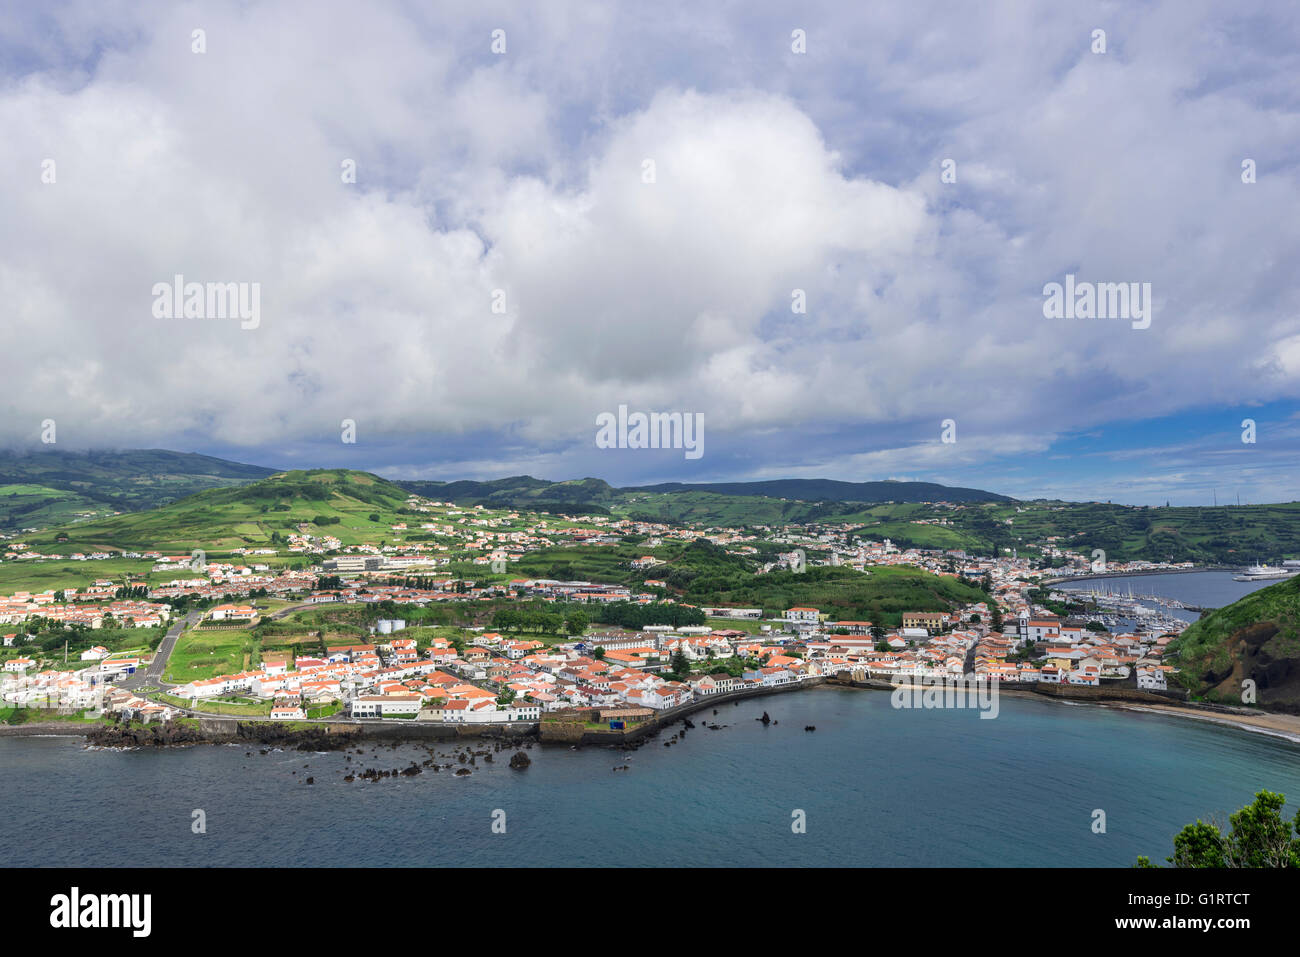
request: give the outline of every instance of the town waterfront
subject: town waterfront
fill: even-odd
[[[370,767],[395,770],[430,757],[424,746],[365,747],[365,754],[270,751],[243,745],[129,751],[87,750],[77,737],[0,738],[0,758],[11,804],[21,795],[22,813],[4,817],[0,837],[9,866],[271,866],[628,865],[685,866],[1129,866],[1140,853],[1163,862],[1175,831],[1198,818],[1225,818],[1265,787],[1288,795],[1290,817],[1300,802],[1300,745],[1278,738],[1161,715],[1003,695],[996,720],[981,719],[976,710],[895,710],[888,692],[820,688],[703,710],[680,742],[664,747],[682,726],[674,725],[637,751],[532,747],[530,768],[511,771],[503,750],[462,778],[450,771],[345,783],[343,775]],[[795,809],[806,812],[806,834],[791,832]],[[191,832],[195,808],[204,811],[207,833]],[[452,746],[436,747],[440,763],[456,762]],[[505,834],[492,831],[496,810],[505,811]],[[1105,812],[1106,833],[1093,833],[1096,810]],[[755,719],[767,710],[776,723],[766,727]]]

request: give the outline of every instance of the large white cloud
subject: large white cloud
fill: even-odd
[[[1196,407],[1296,397],[1300,303],[1291,268],[1300,249],[1294,93],[1283,78],[1294,21],[1169,2],[1136,9],[1032,10],[1023,25],[944,5],[866,15],[828,7],[790,19],[776,9],[640,11],[562,5],[523,12],[507,4],[454,15],[384,5],[110,8],[70,4],[43,20],[9,11],[5,84],[0,90],[0,280],[10,387],[0,441],[29,442],[49,417],[69,444],[173,445],[184,436],[256,451],[333,439],[343,418],[357,419],[361,440],[496,434],[499,447],[463,461],[508,463],[517,449],[543,447],[552,463],[590,443],[596,413],[619,405],[703,411],[715,437],[876,429],[880,440],[858,451],[809,449],[805,458],[845,469],[933,470],[939,419],[957,416],[972,441],[960,461],[1045,446],[1054,433]],[[1158,308],[1151,328],[1042,318],[1041,287],[1069,271],[1095,281],[1151,281]],[[261,282],[262,326],[152,318],[149,289],[178,272],[190,279]],[[426,446],[389,462],[416,466],[439,457]],[[1090,31],[1108,28],[1109,53],[1089,53]],[[791,28],[808,30],[808,54],[790,53]],[[508,53],[489,52],[491,29],[507,30]],[[942,159],[957,160],[957,184],[939,182]],[[1240,182],[1244,157],[1258,162],[1259,182]],[[808,314],[790,312],[792,289],[806,291]],[[190,52],[193,28],[206,30],[208,53]],[[344,159],[357,161],[358,183],[339,181]],[[57,162],[57,184],[40,182],[43,159]],[[506,314],[491,311],[495,289],[505,290]]]

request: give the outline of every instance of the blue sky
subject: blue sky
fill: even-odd
[[[61,447],[170,447],[278,466],[351,465],[402,478],[601,477],[617,484],[799,477],[924,479],[1030,497],[1184,504],[1294,500],[1300,411],[1300,182],[1300,24],[1294,7],[1193,2],[849,5],[484,3],[467,10],[386,3],[124,4],[78,2],[0,11],[0,279],[8,377],[0,444],[30,447],[53,420]],[[596,417],[619,408],[704,415],[705,451],[596,448]],[[1045,318],[1043,287],[1070,274],[1087,283],[1150,283],[1152,320]],[[158,314],[153,289],[180,273],[189,281],[259,285],[257,323]],[[1256,442],[1241,442],[1243,418],[1256,419]]]

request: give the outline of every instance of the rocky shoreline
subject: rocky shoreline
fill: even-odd
[[[0,737],[41,736],[83,737],[89,746],[110,748],[185,747],[203,744],[246,744],[307,751],[335,751],[355,747],[363,741],[388,740],[448,742],[467,739],[493,739],[506,743],[536,742],[538,737],[535,727],[506,729],[482,726],[431,728],[423,725],[420,734],[410,734],[406,727],[328,723],[306,726],[264,721],[223,720],[194,722],[188,721],[141,725],[106,723],[38,722],[11,726],[0,726]]]
[[[232,733],[211,731],[189,723],[170,722],[143,726],[104,724],[88,727],[85,732],[87,743],[94,746],[127,748],[187,746],[201,744],[253,743],[309,751],[341,750],[356,743],[361,737],[361,731],[324,725],[305,728],[287,727],[267,722],[237,722]]]

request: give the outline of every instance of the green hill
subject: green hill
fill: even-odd
[[[846,567],[816,566],[801,572],[781,571],[760,575],[702,574],[691,579],[685,586],[684,600],[699,605],[726,605],[738,607],[763,607],[768,615],[778,615],[791,606],[811,606],[837,620],[867,620],[886,627],[899,627],[904,611],[950,611],[962,604],[983,601],[987,596],[979,589],[950,577],[933,575],[920,569],[903,566],[875,567],[865,574]]]
[[[1293,578],[1256,591],[1234,603],[1212,612],[1189,627],[1171,646],[1172,662],[1180,668],[1182,681],[1195,693],[1226,703],[1242,704],[1243,680],[1254,680],[1258,705],[1273,710],[1300,713],[1300,578]]]
[[[967,506],[952,515],[953,526],[1010,548],[1017,539],[1042,541],[1051,536],[1058,536],[1061,544],[1085,550],[1103,549],[1109,560],[1191,561],[1214,564],[1245,565],[1260,561],[1300,556],[1300,503],[1174,507],[1123,506],[1106,503],[1074,503],[1038,500],[1017,503]]]
[[[385,480],[364,472],[336,469],[284,472],[243,486],[207,490],[157,508],[52,530],[27,539],[40,550],[133,550],[156,549],[182,551],[195,547],[211,549],[267,544],[276,536],[302,530],[334,535],[346,543],[389,537],[392,524],[402,515],[408,492]]]
[[[370,475],[369,482],[382,482],[388,504],[406,491],[460,505],[571,515],[590,514],[705,526],[747,527],[792,524],[846,525],[864,539],[889,538],[902,547],[962,549],[974,554],[1034,553],[1031,544],[1049,541],[1087,556],[1101,548],[1111,562],[1138,559],[1236,565],[1300,557],[1300,502],[1241,506],[1159,508],[1039,500],[1017,501],[979,490],[912,482],[846,482],[806,479],[704,484],[672,483],[654,486],[617,488],[596,477],[554,482],[523,475],[490,481],[387,481]],[[142,543],[132,528],[163,528],[152,519],[103,524],[114,513],[138,512],[179,501],[204,490],[245,487],[274,475],[271,470],[205,456],[157,450],[79,452],[0,452],[0,530],[43,529],[71,525],[69,539],[93,544],[128,533],[134,546]],[[233,513],[216,516],[230,542],[260,541],[266,527],[284,530],[278,514],[262,520],[261,504],[278,513],[286,503],[250,499],[238,523]],[[183,509],[191,537],[202,537],[202,506],[240,504],[218,499],[199,499]],[[319,471],[292,475],[341,474]],[[168,540],[186,541],[184,533]],[[338,536],[350,542],[343,527]]]
[[[752,574],[756,566],[754,562],[731,554],[707,541],[695,541],[690,543],[673,542],[652,548],[643,545],[623,544],[597,548],[582,546],[546,548],[526,553],[518,562],[510,564],[507,578],[544,578],[595,581],[641,587],[646,580],[666,579],[672,582],[675,576],[688,576],[676,579],[683,586],[691,578],[704,573]],[[650,554],[662,563],[647,569],[636,570],[631,567],[631,561]],[[465,574],[482,579],[489,577],[465,568]]]
[[[273,469],[231,462],[209,456],[160,450],[95,451],[85,452],[41,449],[26,451],[0,450],[0,530],[40,527],[66,523],[87,517],[102,517],[117,512],[141,511],[208,489],[244,484],[275,474]]]
[[[905,611],[947,611],[967,603],[986,600],[982,590],[947,576],[938,576],[910,566],[876,567],[866,574],[847,567],[813,566],[800,573],[786,571],[758,574],[756,561],[732,554],[708,541],[699,540],[686,544],[675,543],[649,548],[643,545],[621,545],[601,548],[567,547],[544,549],[528,553],[501,578],[546,578],[595,581],[629,585],[642,590],[647,580],[664,582],[664,591],[681,601],[698,606],[724,605],[763,608],[768,616],[780,616],[786,608],[799,605],[812,606],[838,620],[869,620],[887,627],[900,625]],[[647,569],[632,570],[631,560],[651,554],[661,562]],[[453,565],[452,570],[485,581],[489,576]]]

